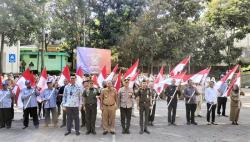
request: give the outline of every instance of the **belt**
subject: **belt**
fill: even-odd
[[[97,104],[87,104],[85,105],[91,105],[89,106],[95,105]]]
[[[102,104],[105,106],[113,106],[115,104],[110,105]]]

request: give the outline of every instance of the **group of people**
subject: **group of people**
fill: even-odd
[[[153,125],[156,107],[156,101],[159,97],[154,88],[154,83],[144,79],[139,86],[129,87],[129,79],[123,79],[123,86],[117,91],[113,86],[112,81],[103,82],[103,88],[96,88],[92,79],[88,77],[85,81],[83,81],[81,86],[77,85],[75,76],[72,76],[70,81],[65,79],[64,82],[64,86],[58,87],[52,80],[48,79],[47,84],[47,88],[42,91],[36,88],[32,87],[30,79],[25,81],[26,88],[22,89],[20,93],[23,106],[23,129],[26,129],[29,125],[29,117],[32,117],[35,128],[39,128],[39,118],[41,109],[44,109],[45,123],[45,127],[48,127],[52,122],[54,127],[58,127],[58,117],[62,111],[63,119],[61,127],[67,126],[65,136],[70,135],[74,123],[76,135],[80,135],[80,111],[81,113],[82,127],[86,126],[86,134],[96,134],[95,126],[97,113],[97,106],[99,100],[100,104],[101,113],[102,118],[101,121],[103,129],[103,135],[110,133],[115,135],[115,126],[116,110],[119,109],[122,129],[122,134],[130,134],[130,127],[132,114],[134,110],[136,102],[139,113],[140,134],[146,133],[150,134],[147,125]],[[218,125],[215,123],[215,119],[216,107],[217,109],[217,114],[227,117],[226,113],[226,107],[227,97],[224,95],[228,87],[227,83],[222,84],[219,89],[214,87],[215,83],[214,81],[209,81],[209,85],[203,88],[198,84],[194,84],[192,80],[188,80],[188,83],[183,90],[180,85],[177,85],[175,80],[173,79],[171,84],[164,89],[163,94],[167,99],[168,119],[168,125],[176,126],[176,114],[178,99],[182,93],[185,99],[187,125],[197,125],[195,119],[195,115],[200,116],[200,109],[204,98],[207,106],[207,119],[208,125]],[[11,128],[12,120],[14,116],[13,106],[14,102],[14,95],[11,90],[13,83],[10,78],[2,82],[2,88],[0,91],[0,128]],[[240,99],[240,92],[239,88],[236,84],[232,90],[230,95],[231,101],[230,119],[233,125],[238,125],[238,121],[241,104]]]

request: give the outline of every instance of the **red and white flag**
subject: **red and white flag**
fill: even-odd
[[[184,67],[188,64],[190,60],[190,56],[189,56],[185,58],[181,61],[181,62],[172,69],[170,73],[170,76],[175,76],[183,71]]]
[[[103,82],[104,81],[105,81],[107,73],[106,69],[106,65],[105,65],[102,70],[97,79],[97,80],[99,87],[103,88],[103,84],[102,86]]]
[[[215,88],[218,89],[220,88],[222,84],[226,82],[227,80],[231,80],[234,74],[237,70],[239,66],[240,65],[236,65],[233,69],[228,72],[222,79],[215,84]]]
[[[118,68],[118,63],[114,68],[113,70],[105,80],[108,81],[112,81],[114,76],[115,75]]]
[[[163,81],[163,77],[164,67],[162,66],[158,74],[156,79],[154,81],[154,88],[158,95],[161,94],[162,90],[163,92],[164,86],[165,85],[161,85],[160,82]]]
[[[124,79],[130,78],[134,76],[136,73],[139,63],[139,59],[137,59],[137,61],[128,69],[124,75]]]
[[[40,78],[38,82],[37,87],[38,87],[42,90],[39,91],[41,92],[47,88],[47,80],[48,80],[46,68],[45,67],[42,71]]]
[[[133,88],[135,82],[137,77],[140,73],[140,71],[137,71],[135,75],[134,73],[134,76],[130,78],[129,84],[129,88]]]
[[[234,85],[237,85],[240,89],[241,83],[240,85],[241,79],[240,75],[241,77],[240,71],[239,71],[234,79],[231,83],[228,90],[227,89],[226,95],[229,96],[230,96],[230,92],[232,91]]]
[[[121,81],[122,75],[120,71],[117,78],[117,79],[114,86],[115,86],[115,87],[118,92],[121,87]]]
[[[194,84],[195,83],[198,83],[199,84],[203,82],[204,82],[204,81],[208,75],[211,69],[211,67],[207,68],[203,70],[202,70],[199,72],[191,76],[188,80],[192,80]],[[187,84],[187,81],[185,81],[185,84]]]
[[[94,74],[92,78],[94,85],[94,87],[98,88],[99,84],[98,86],[97,76],[95,75]]]
[[[70,72],[68,66],[66,65],[63,70],[58,81],[58,85],[60,86],[64,86],[64,81],[66,78],[69,82],[70,80]]]
[[[82,86],[82,82],[85,80],[84,75],[84,73],[81,67],[79,67],[76,72],[76,83],[80,88]]]

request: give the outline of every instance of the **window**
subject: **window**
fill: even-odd
[[[48,55],[48,58],[51,59],[56,59],[56,55]]]
[[[30,58],[37,58],[37,55],[29,55]]]

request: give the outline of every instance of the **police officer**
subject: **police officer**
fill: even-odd
[[[148,123],[149,111],[151,104],[151,99],[152,99],[150,90],[151,89],[147,88],[147,85],[146,80],[143,80],[142,83],[142,85],[137,94],[137,98],[136,96],[137,102],[137,109],[139,110],[140,120],[140,125],[141,131],[140,129],[140,134],[143,134],[144,132],[148,134],[150,134],[150,133],[147,128]],[[145,122],[144,120],[145,117]]]
[[[99,96],[99,92],[97,88],[94,88],[93,81],[91,80],[87,81],[85,81],[85,90],[83,91],[84,105],[84,109],[86,112],[86,121],[87,131],[86,133],[87,135],[91,133],[95,135],[96,134],[95,127],[96,118],[97,112],[97,96]]]
[[[174,78],[171,82],[171,85],[170,85],[166,88],[164,92],[167,97],[168,111],[168,124],[169,126],[171,125],[175,125],[173,126],[177,125],[175,123],[176,115],[177,103],[178,101],[177,96],[180,96],[180,92],[178,87],[176,85],[176,81]]]
[[[33,117],[33,122],[35,126],[35,128],[39,128],[39,123],[37,111],[37,105],[38,107],[37,101],[37,97],[39,94],[36,89],[31,87],[31,83],[30,80],[26,80],[25,82],[26,88],[22,89],[20,93],[23,104],[24,119],[23,124],[24,125],[23,129],[26,129],[28,127],[29,121],[29,116]]]
[[[117,104],[118,99],[116,90],[113,87],[112,83],[111,81],[107,81],[107,88],[104,88],[102,91],[100,96],[101,104],[102,115],[103,119],[102,118],[103,124],[103,128],[104,130],[103,135],[106,135],[109,131],[111,134],[115,134],[115,118],[116,114]]]
[[[50,115],[50,111],[52,114],[52,118],[54,126],[55,127],[57,127],[57,117],[56,102],[56,98],[58,93],[57,89],[53,88],[53,85],[52,80],[48,80],[47,83],[48,88],[44,90],[42,94],[41,95],[42,100],[43,100],[45,111],[45,127],[49,127],[48,126],[51,122]]]
[[[81,127],[84,127],[86,124],[86,110],[84,110],[84,105],[81,109],[81,119],[82,123]],[[87,80],[85,81],[83,81],[82,84],[82,93],[88,86],[89,88],[89,81]],[[84,99],[83,97],[83,101],[84,103]]]
[[[155,117],[156,105],[156,100],[158,95],[157,94],[157,93],[154,88],[154,83],[152,82],[149,83],[150,90],[152,97],[151,95],[152,99],[152,103],[151,101],[152,106],[150,107],[149,116],[149,125],[153,126],[153,122]]]
[[[3,88],[0,92],[0,128],[4,128],[6,126],[7,129],[11,128],[12,118],[12,110],[11,106],[12,102],[12,99],[14,96],[8,88],[8,81],[4,81],[2,84]]]
[[[72,76],[71,79],[71,84],[70,84],[66,86],[65,87],[63,95],[63,99],[62,103],[66,110],[67,116],[67,131],[65,134],[65,136],[69,135],[71,132],[72,124],[73,120],[74,120],[76,135],[78,136],[80,135],[79,128],[80,130],[79,116],[79,112],[82,107],[82,98],[81,91],[80,87],[76,85],[75,76]]]
[[[125,134],[125,133],[130,134],[130,133],[129,129],[130,125],[132,111],[133,95],[133,89],[131,88],[129,88],[129,80],[127,79],[125,79],[123,83],[124,83],[124,87],[120,88],[118,94],[118,105],[120,108],[121,121],[122,129],[122,133]]]
[[[193,85],[193,84],[192,80],[188,80],[188,85],[184,90],[184,94],[186,105],[186,113],[187,125],[190,125],[190,123],[194,125],[198,125],[197,124],[195,121],[195,116],[194,118],[196,107],[197,107],[196,100],[196,95],[200,95],[199,94],[197,90]]]

